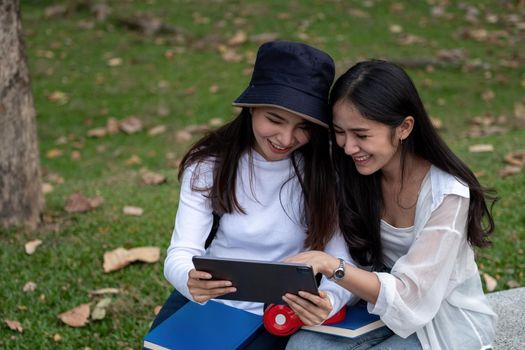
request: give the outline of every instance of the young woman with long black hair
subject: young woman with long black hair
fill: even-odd
[[[333,234],[336,224],[333,171],[330,164],[328,123],[329,119],[328,94],[334,75],[334,63],[329,55],[305,44],[281,41],[265,43],[259,48],[250,85],[233,104],[243,108],[238,117],[200,140],[190,149],[182,160],[179,176],[181,183],[180,199],[173,232],[165,263],[165,276],[176,289],[155,320],[152,329],[188,301],[203,302],[234,291],[230,281],[211,280],[210,273],[194,269],[192,257],[196,255],[270,261],[280,261],[307,248],[326,249],[334,254],[345,250],[343,237]],[[307,324],[319,323],[338,310],[349,300],[350,292],[327,281],[320,284],[320,296],[309,296],[314,312],[301,318]],[[247,348],[274,349],[283,348],[287,338],[274,337],[263,331]],[[216,301],[257,314],[263,314],[263,305],[259,303],[233,301],[218,299]],[[220,218],[216,235],[207,248],[206,241],[213,224],[214,216]]]
[[[373,60],[356,64],[336,81],[330,95],[333,117],[331,125],[334,137],[333,160],[337,175],[339,224],[348,245],[352,259],[345,264],[336,256],[316,251],[302,253],[288,260],[312,264],[317,271],[331,277],[339,267],[337,283],[367,302],[369,312],[378,315],[392,332],[392,337],[379,343],[360,339],[351,340],[301,331],[291,338],[288,349],[489,349],[494,336],[496,316],[484,296],[473,248],[489,245],[488,235],[495,229],[490,209],[494,199],[491,193],[482,187],[471,170],[448,147],[435,130],[412,81],[405,71],[396,65],[385,61]],[[309,306],[293,295],[288,295],[286,300],[300,316]]]

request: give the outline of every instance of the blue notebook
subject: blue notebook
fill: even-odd
[[[240,348],[256,336],[263,327],[262,316],[257,315],[213,301],[208,301],[205,305],[189,302],[144,337],[144,348],[154,350],[204,350],[208,349],[221,350],[228,350]]]
[[[302,326],[301,329],[344,337],[353,338],[385,326],[385,324],[380,320],[379,316],[368,313],[367,308],[365,304],[360,304],[353,306],[348,306],[346,316],[344,320],[339,322],[325,325],[313,326]]]

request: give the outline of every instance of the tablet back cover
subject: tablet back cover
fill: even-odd
[[[193,260],[194,264],[197,269],[211,273],[214,279],[221,280],[228,280],[233,282],[233,286],[237,288],[236,292],[227,294],[218,298],[222,299],[280,304],[283,303],[282,297],[286,292],[296,294],[301,290],[309,292],[313,294],[318,294],[317,284],[311,267],[303,264],[279,263],[250,260],[226,259],[194,256]]]

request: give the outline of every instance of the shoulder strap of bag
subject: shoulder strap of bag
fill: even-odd
[[[214,212],[213,213],[213,222],[212,227],[208,236],[205,243],[205,249],[207,249],[215,237],[219,226],[220,217],[221,216]]]

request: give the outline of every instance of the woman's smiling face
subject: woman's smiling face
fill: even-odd
[[[267,160],[272,161],[282,160],[289,157],[292,152],[309,142],[310,136],[310,126],[308,121],[295,114],[279,108],[271,107],[256,107],[251,109],[252,117],[252,127],[256,142],[254,146],[255,150]]]
[[[363,175],[369,175],[374,173],[379,170],[386,169],[393,170],[400,165],[400,137],[398,128],[393,128],[385,124],[365,118],[351,103],[341,100],[336,103],[333,108],[333,123],[336,141],[339,147],[343,148],[344,152],[353,159],[358,172]]]

